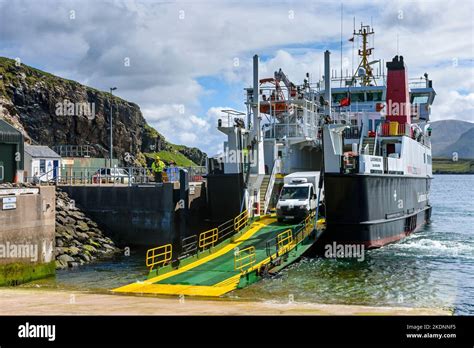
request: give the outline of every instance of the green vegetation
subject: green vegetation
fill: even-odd
[[[163,137],[158,131],[149,125],[147,124],[145,124],[144,129],[146,133],[147,133],[150,138],[158,138]]]
[[[161,160],[162,160],[166,163],[170,163],[171,161],[175,162],[177,166],[181,166],[186,167],[195,166],[197,165],[181,153],[173,149],[169,150],[165,150],[157,152],[151,153],[145,153],[146,157],[151,159],[154,160],[157,154],[160,156]]]
[[[64,79],[38,69],[22,64],[17,66],[15,60],[3,57],[0,57],[0,75],[2,75],[2,79],[0,79],[0,94],[6,95],[5,85],[11,84],[15,86],[19,86],[20,74],[23,73],[27,84],[31,86],[38,82],[44,82],[47,87],[50,88],[59,83],[64,84],[65,82],[75,86],[80,84],[75,81]]]
[[[468,159],[458,159],[456,162],[451,159],[445,158],[433,158],[433,174],[474,174],[474,160]]]
[[[33,86],[38,82],[43,82],[48,89],[54,89],[54,87],[59,85],[64,87],[68,87],[72,89],[83,88],[103,96],[107,94],[107,98],[109,98],[110,94],[106,92],[98,90],[89,86],[85,86],[73,80],[66,79],[32,67],[22,63],[18,67],[15,60],[4,57],[0,57],[0,74],[2,77],[0,80],[0,95],[7,95],[5,85],[11,84],[17,87],[20,85],[20,74],[23,73],[25,77],[25,80],[28,86]],[[115,102],[126,102],[114,94],[113,98]]]
[[[55,275],[55,271],[56,267],[55,261],[50,262],[42,264],[34,264],[18,262],[4,265],[0,265],[0,286],[13,286],[17,285],[34,280],[49,277]]]

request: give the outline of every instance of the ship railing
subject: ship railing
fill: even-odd
[[[379,124],[376,129],[375,136],[374,144],[373,153],[372,155],[376,155],[377,144],[378,140],[378,134],[380,133],[381,125],[382,124]]]
[[[402,136],[406,136],[411,138],[421,143],[426,146],[430,147],[431,145],[430,138],[420,131],[415,131],[410,124],[405,123],[401,124],[397,122],[386,122],[378,126],[376,134],[381,137]]]
[[[344,130],[344,138],[347,139],[360,139],[361,129],[362,128],[356,125],[352,125]]]
[[[247,269],[252,267],[256,262],[256,250],[254,246],[250,246],[240,250],[238,248],[234,253],[234,270],[244,271]]]
[[[180,166],[170,166],[166,168],[166,182],[179,182],[180,174],[180,169],[186,170],[189,182],[202,182],[207,174],[207,167],[203,166],[186,166],[188,167]]]
[[[264,208],[263,210],[264,214],[267,214],[269,208],[270,202],[270,200],[272,195],[277,174],[281,173],[281,159],[277,158],[275,161],[269,181],[265,194]]]
[[[302,242],[314,229],[316,225],[315,222],[315,213],[310,214],[302,221],[297,225],[290,229],[288,229],[277,235],[276,237],[268,239],[266,242],[266,254],[269,258],[273,255],[280,256],[285,253],[294,246]]]
[[[182,239],[180,245],[181,249],[175,254],[174,258],[161,263],[156,263],[152,266],[162,267],[174,262],[174,260],[180,261],[182,259],[196,255],[199,257],[201,253],[205,252],[206,255],[214,253],[214,248],[220,246],[218,245],[235,235],[243,231],[249,222],[248,210],[245,210],[237,216],[219,225],[219,226],[194,235],[188,236]],[[162,246],[161,246],[147,250],[147,260],[148,258],[148,253],[158,248],[162,248]],[[149,269],[152,271],[153,267]]]
[[[304,131],[302,125],[293,123],[280,123],[276,124],[272,124],[269,128],[265,130],[265,138],[270,139],[281,139],[285,137],[289,138],[302,137],[304,136]]]
[[[181,259],[189,256],[197,252],[198,248],[198,236],[196,235],[191,235],[191,236],[183,238],[181,241],[181,252],[179,256],[178,255],[178,259]]]
[[[201,251],[202,251],[211,247],[215,245],[218,240],[219,229],[215,228],[201,233],[200,235],[199,233],[199,247]]]
[[[238,124],[241,126],[244,126],[244,121],[243,117],[245,116],[245,113],[235,110],[228,109],[225,109],[220,111],[227,114],[227,115],[218,119],[218,127],[232,127]]]
[[[378,128],[377,129],[378,135],[383,137],[400,136],[405,136],[412,137],[412,131],[410,126],[411,125],[406,123],[390,122],[386,122],[379,125],[382,127]]]
[[[172,259],[172,244],[167,244],[162,246],[161,246],[147,250],[146,257],[146,266],[150,268],[150,272],[156,266],[163,266],[169,263]]]

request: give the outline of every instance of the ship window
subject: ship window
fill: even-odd
[[[365,93],[352,93],[351,96],[351,102],[363,102],[365,101],[364,94]]]
[[[367,92],[367,101],[382,101],[382,92]]]
[[[416,94],[412,96],[412,104],[421,104],[428,103],[429,95],[427,94]]]
[[[346,97],[346,93],[334,93],[333,96],[333,102],[336,103],[340,103],[341,100]]]

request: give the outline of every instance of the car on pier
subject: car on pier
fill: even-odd
[[[129,174],[128,171],[122,168],[99,168],[96,172],[92,177],[92,182],[97,184],[100,183],[119,183],[126,184],[135,182],[134,177]]]

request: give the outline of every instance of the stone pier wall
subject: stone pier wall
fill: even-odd
[[[165,184],[158,186],[148,186],[144,187],[136,186],[62,186],[61,190],[67,193],[69,197],[75,200],[75,204],[92,219],[104,227],[104,232],[118,245],[123,247],[130,246],[153,246],[165,243],[172,239],[175,226],[175,216],[176,202],[173,184]]]
[[[120,247],[134,246],[147,248],[169,243],[178,246],[181,238],[201,232],[207,228],[205,220],[207,212],[205,184],[192,185],[193,187],[185,192],[180,192],[178,183],[166,183],[162,185],[136,186],[61,186],[61,190],[67,193],[69,197],[75,200],[75,204],[88,216],[100,225],[105,234],[109,237]],[[183,193],[186,199],[182,200]]]
[[[54,275],[55,271],[54,244],[55,238],[55,187],[20,188],[22,187],[0,186],[0,285],[15,285],[32,280]]]

